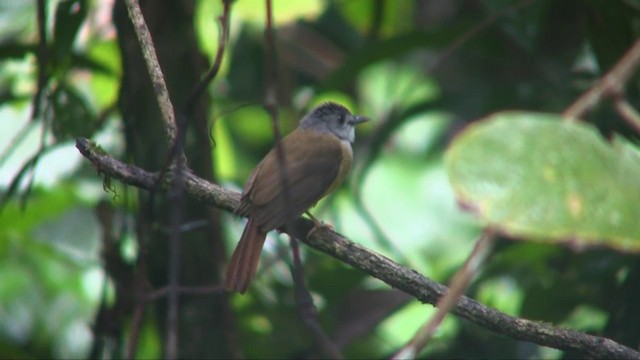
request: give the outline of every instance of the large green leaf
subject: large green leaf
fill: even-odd
[[[453,142],[446,156],[447,171],[458,198],[463,206],[474,211],[486,224],[511,236],[555,243],[561,242],[580,247],[588,245],[602,245],[625,251],[640,251],[640,162],[636,148],[621,139],[616,139],[613,146],[605,141],[593,127],[582,123],[561,121],[558,115],[517,112],[502,112],[471,125]]]

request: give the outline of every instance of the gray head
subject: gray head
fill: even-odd
[[[319,131],[328,132],[333,134],[339,138],[351,142],[355,141],[355,132],[354,128],[357,124],[370,120],[362,116],[352,115],[344,106],[331,102],[326,102],[316,107],[303,118],[300,122],[299,129],[311,129]]]

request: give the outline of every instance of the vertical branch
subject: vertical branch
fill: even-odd
[[[165,359],[176,359],[178,356],[178,318],[179,296],[177,288],[179,288],[181,243],[181,231],[182,211],[184,204],[184,176],[180,175],[185,166],[184,161],[184,157],[178,156],[176,167],[178,174],[175,178],[170,197],[173,201],[171,216],[171,227],[169,249],[168,300],[167,318],[166,320]]]
[[[266,82],[265,105],[272,115],[277,115],[278,96],[277,95],[277,76],[275,62],[275,44],[273,30],[272,1],[270,0],[266,0],[266,26],[265,31],[266,53]],[[277,122],[273,125],[279,128]],[[280,136],[279,131],[276,135]]]
[[[173,143],[176,139],[177,135],[177,128],[174,109],[169,97],[169,93],[164,78],[153,44],[152,38],[141,11],[139,4],[137,0],[124,0],[128,13],[133,25],[137,38],[140,43],[143,55],[158,102],[161,113],[165,131],[168,138],[169,143]]]
[[[136,305],[134,311],[132,321],[132,327],[131,334],[128,340],[125,357],[127,359],[136,359],[135,354],[136,355],[140,332],[142,325],[143,318],[146,305],[146,302],[140,300]]]
[[[276,143],[275,149],[278,160],[284,200],[282,211],[290,212],[289,204],[291,203],[290,187],[285,155],[282,145],[282,138],[280,126],[278,120],[278,101],[277,80],[276,59],[274,33],[273,29],[272,0],[266,0],[266,26],[265,31],[266,53],[266,84],[264,105],[272,120],[272,127]],[[285,213],[286,218],[292,218]]]
[[[150,236],[149,220],[142,217],[144,213],[142,211],[139,218],[135,222],[141,224],[139,230],[139,255],[135,265],[134,276],[134,283],[133,288],[135,292],[134,298],[136,302],[131,327],[131,332],[128,341],[126,352],[126,359],[135,359],[136,354],[139,341],[139,337],[143,323],[147,303],[145,299],[147,290],[148,269],[147,265],[148,251],[148,240]],[[148,203],[149,210],[145,213],[151,214],[152,210],[151,200]]]
[[[291,200],[290,186],[285,155],[282,145],[282,138],[278,120],[277,106],[278,102],[275,44],[273,31],[272,0],[266,0],[266,22],[265,37],[267,53],[266,66],[267,77],[266,82],[265,107],[271,116],[274,135],[276,139],[276,153],[278,160],[284,200],[282,209],[285,213],[285,218],[292,220],[292,216],[289,216]],[[294,265],[292,273],[294,279],[296,299],[301,317],[316,339],[319,347],[327,356],[336,359],[344,358],[339,350],[324,332],[317,320],[317,310],[314,305],[310,294],[304,283],[303,275],[298,246],[295,238],[290,237],[290,245],[293,253]],[[288,222],[284,227],[289,227]]]
[[[294,289],[295,297],[299,312],[302,319],[305,324],[309,329],[316,340],[317,345],[320,350],[324,352],[324,356],[333,359],[340,359],[344,358],[337,346],[330,339],[320,325],[317,318],[317,310],[313,302],[313,299],[304,281],[303,272],[300,256],[300,251],[296,239],[290,235],[290,246],[292,251],[293,263],[292,275],[294,282]]]
[[[49,124],[49,120],[47,114],[51,113],[45,111],[43,118],[41,132],[39,142],[39,147],[34,157],[32,162],[28,165],[29,167],[27,185],[25,189],[22,193],[20,197],[20,206],[23,211],[26,206],[26,202],[32,189],[34,181],[35,175],[35,170],[40,158],[47,148],[46,140],[47,138],[47,132]]]
[[[266,76],[266,84],[264,105],[271,117],[274,134],[279,158],[283,164],[282,150],[280,146],[280,142],[282,137],[278,120],[278,105],[277,82],[277,75],[275,61],[275,44],[273,32],[272,5],[271,0],[266,0],[266,26],[265,31],[266,53],[266,64],[265,68]]]
[[[203,79],[199,82],[190,95],[185,103],[184,110],[184,114],[189,114],[193,109],[197,101],[202,95],[208,86],[218,73],[222,64],[223,57],[228,39],[229,17],[230,9],[232,0],[221,0],[223,5],[223,12],[219,19],[221,29],[217,52],[212,67]]]

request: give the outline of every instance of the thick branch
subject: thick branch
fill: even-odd
[[[579,351],[590,357],[599,358],[619,358],[640,359],[640,353],[606,338],[594,336],[571,330],[557,328],[547,324],[514,317],[483,305],[470,298],[462,296],[458,301],[452,312],[457,315],[492,331],[512,338],[562,350]],[[330,255],[357,268],[397,289],[404,291],[424,303],[435,304],[442,295],[447,291],[446,287],[414,271],[348,240],[342,236],[325,228],[321,228],[306,237],[313,225],[311,221],[301,218],[287,232],[314,248]],[[76,146],[85,157],[91,161],[100,173],[144,189],[168,190],[172,181],[170,176],[155,187],[159,175],[121,162],[101,152],[87,139],[78,139]],[[185,175],[185,190],[191,196],[210,205],[232,212],[238,203],[240,194],[223,188],[198,177],[188,171]]]

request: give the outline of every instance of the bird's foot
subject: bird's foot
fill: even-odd
[[[306,213],[313,222],[314,224],[313,228],[308,232],[307,237],[312,236],[314,232],[315,232],[323,228],[329,229],[331,231],[335,231],[332,225],[328,224],[326,224],[323,222],[319,220],[310,213],[307,211]]]

